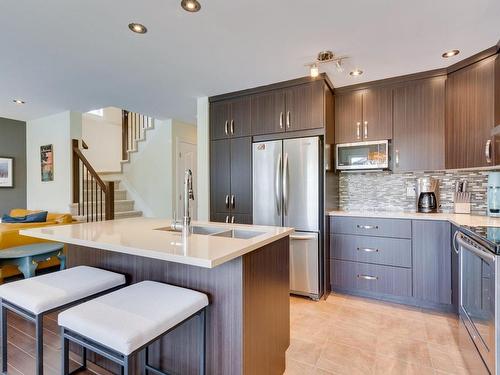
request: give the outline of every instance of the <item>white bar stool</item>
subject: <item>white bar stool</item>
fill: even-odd
[[[116,363],[122,367],[122,374],[129,375],[133,373],[133,359],[144,349],[146,359],[140,374],[167,374],[158,369],[149,365],[148,356],[148,346],[195,316],[199,316],[200,338],[199,345],[200,353],[199,362],[200,374],[205,374],[206,329],[205,314],[208,299],[205,294],[188,289],[151,281],[145,281],[134,284],[71,308],[59,314],[58,322],[61,327],[62,345],[62,375],[69,375],[69,343],[73,342]]]
[[[0,290],[2,361],[2,371],[5,375],[7,371],[7,309],[36,324],[36,375],[43,375],[43,317],[47,314],[57,310],[66,308],[116,289],[126,283],[124,275],[87,266],[79,266],[64,270],[1,285]],[[84,349],[83,356],[84,365],[86,358],[86,353]]]

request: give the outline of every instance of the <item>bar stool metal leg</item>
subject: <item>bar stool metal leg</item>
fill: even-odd
[[[41,314],[36,316],[35,320],[36,334],[36,375],[43,375],[43,315]]]
[[[64,328],[61,328],[61,337],[62,357],[61,355],[62,360],[61,367],[62,375],[68,375],[69,373],[69,341],[65,336],[64,332]]]
[[[7,344],[8,346],[7,339],[7,310],[3,304],[3,303],[0,299],[0,304],[1,312],[0,316],[1,322],[1,334],[2,356],[2,373],[5,374],[7,373],[8,364],[7,363]]]
[[[206,369],[206,308],[205,308],[201,311],[199,319],[201,321],[199,322],[200,326],[200,340],[199,351],[200,355],[199,372],[200,375],[205,375]]]

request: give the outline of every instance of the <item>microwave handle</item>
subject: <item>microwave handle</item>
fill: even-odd
[[[487,251],[482,251],[472,246],[467,243],[462,239],[462,235],[458,235],[457,238],[457,243],[462,247],[473,253],[483,259],[489,262],[494,262],[496,261],[496,257],[492,254],[485,252]]]

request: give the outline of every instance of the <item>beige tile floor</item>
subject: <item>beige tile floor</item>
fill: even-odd
[[[308,299],[295,297],[291,297],[291,344],[287,352],[287,369],[284,375],[341,374],[416,374],[420,375],[431,374],[468,374],[458,344],[458,320],[456,316],[351,296],[331,294],[326,301],[315,302]]]

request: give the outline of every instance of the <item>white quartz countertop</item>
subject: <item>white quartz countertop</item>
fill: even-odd
[[[231,238],[197,234],[192,234],[184,241],[180,233],[155,229],[170,227],[171,221],[166,219],[134,218],[91,223],[87,223],[28,229],[20,231],[21,235],[76,245],[162,260],[207,268],[213,268],[289,235],[295,231],[291,228],[249,225],[229,224],[206,222],[192,222],[197,226],[219,227],[223,230],[238,229],[246,231],[261,232],[258,236],[248,239]]]
[[[500,227],[500,218],[496,218],[487,216],[465,214],[443,213],[427,213],[405,212],[391,212],[383,211],[379,212],[371,211],[337,211],[328,211],[327,215],[332,216],[355,217],[365,217],[384,218],[401,219],[424,220],[431,220],[448,221],[458,226],[489,226]]]

